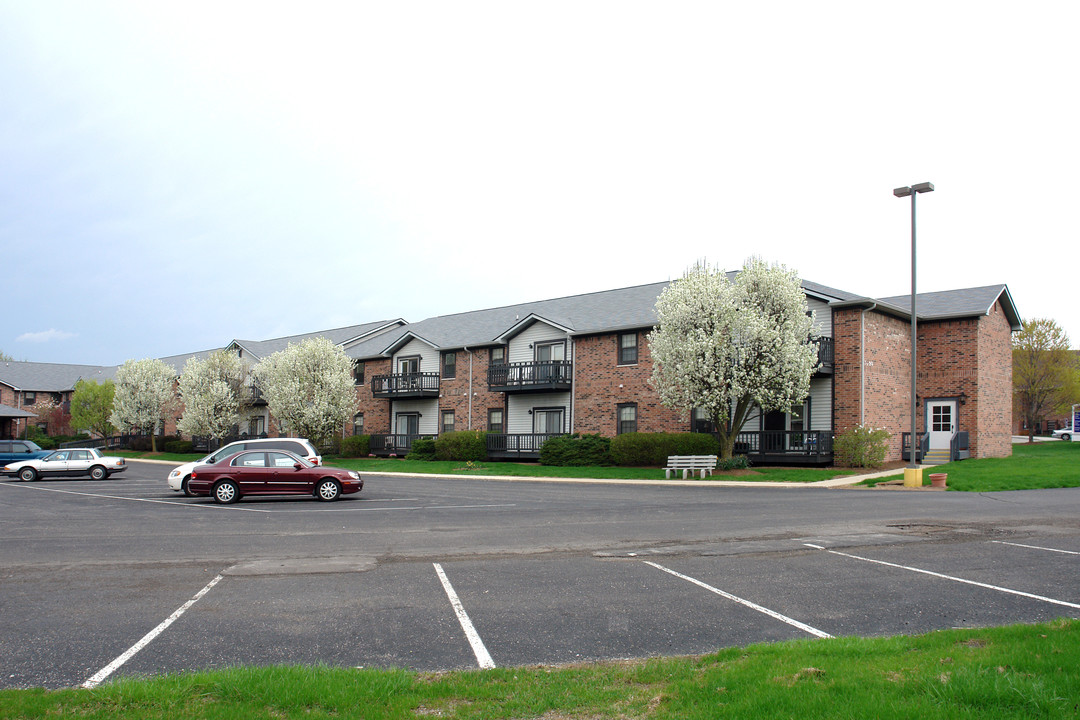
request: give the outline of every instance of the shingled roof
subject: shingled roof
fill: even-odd
[[[113,366],[76,365],[19,361],[5,361],[0,364],[0,381],[18,391],[45,392],[63,392],[73,390],[76,382],[81,379],[101,381],[114,379],[117,367]]]
[[[1019,331],[1022,326],[1022,321],[1006,285],[1000,284],[970,288],[917,294],[916,307],[918,320],[944,320],[987,315],[1000,299],[1006,317],[1013,331]],[[870,306],[875,305],[877,309],[907,319],[910,315],[911,307],[910,294],[875,299],[866,297],[838,301],[831,303],[833,307]]]

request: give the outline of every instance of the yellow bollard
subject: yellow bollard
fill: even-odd
[[[904,488],[922,487],[923,483],[922,476],[922,468],[904,468]]]

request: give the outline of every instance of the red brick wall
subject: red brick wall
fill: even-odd
[[[470,375],[469,363],[472,359],[472,381],[471,430],[487,430],[488,409],[506,407],[503,393],[489,392],[487,375],[490,359],[490,353],[488,347],[470,351],[458,350],[456,354],[456,373],[454,378],[442,378],[440,382],[441,393],[439,403],[441,432],[441,413],[446,410],[455,410],[455,429],[460,431],[470,429],[469,383]],[[506,420],[504,415],[504,430]]]
[[[910,326],[906,321],[874,311],[863,312],[856,308],[834,310],[833,327],[836,354],[834,382],[834,428],[837,435],[862,422],[873,427],[887,429],[891,434],[886,461],[900,460],[902,434],[910,426]],[[860,404],[865,397],[865,410]]]
[[[391,432],[391,421],[389,416],[390,400],[372,397],[371,380],[375,375],[391,374],[392,362],[390,358],[374,360],[368,360],[365,364],[365,375],[364,384],[356,386],[358,402],[358,412],[364,412],[364,434],[382,434]],[[352,434],[351,423],[346,432],[347,436]]]
[[[690,420],[660,403],[659,394],[647,383],[652,371],[651,354],[646,339],[647,332],[638,332],[638,364],[623,366],[617,364],[618,334],[612,334],[574,339],[574,382],[575,432],[613,436],[617,434],[617,406],[622,403],[637,403],[638,432],[686,432],[690,430]]]
[[[978,386],[979,390],[977,412],[979,431],[980,451],[977,457],[1006,457],[1012,454],[1011,430],[1012,422],[1012,372],[1011,327],[1003,312],[1000,303],[996,303],[990,314],[979,319],[978,328],[979,351]]]

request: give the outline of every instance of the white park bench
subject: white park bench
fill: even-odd
[[[700,472],[700,477],[704,480],[706,472],[711,476],[712,472],[716,467],[718,457],[715,455],[703,455],[701,456],[669,456],[667,460],[667,465],[665,468],[665,478],[670,479],[672,471],[682,470],[682,479],[687,479],[689,472]]]

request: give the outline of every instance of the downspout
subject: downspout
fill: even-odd
[[[573,337],[568,332],[567,337],[568,347],[570,352],[571,374],[570,409],[570,415],[569,430],[572,435],[575,431],[575,404],[576,384],[574,380],[574,376],[573,369],[576,363],[576,355]]]
[[[874,310],[877,306],[877,301],[871,303],[870,307],[862,309],[860,316],[860,425],[865,425],[865,318],[866,312]]]
[[[469,348],[464,347],[464,351],[468,353],[469,359],[469,372],[468,395],[468,418],[467,429],[472,430],[473,402],[473,355]]]

